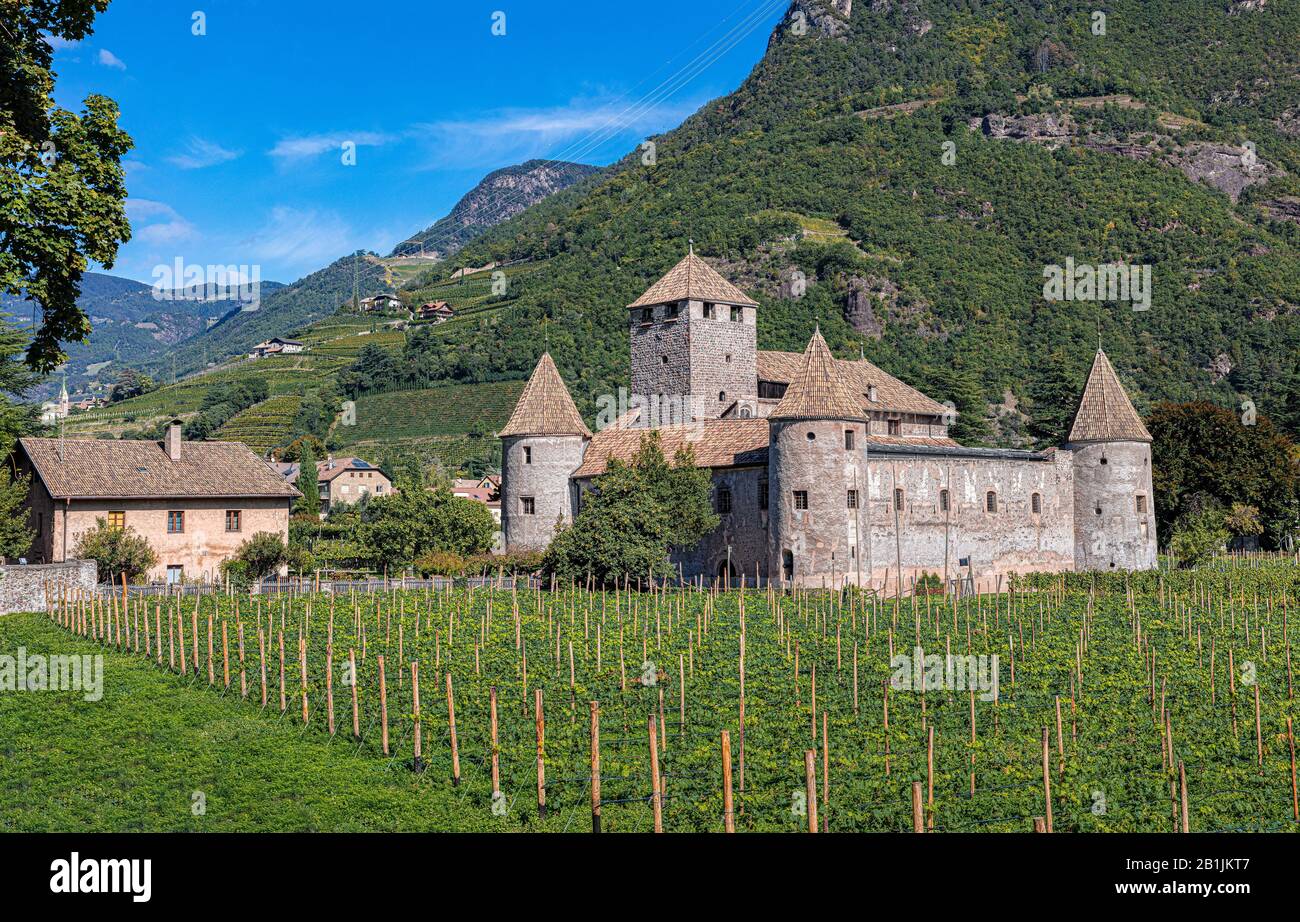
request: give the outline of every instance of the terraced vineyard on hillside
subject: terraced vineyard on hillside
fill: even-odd
[[[220,427],[216,435],[219,440],[237,441],[248,445],[260,454],[264,454],[270,449],[281,445],[291,428],[302,402],[298,395],[282,395],[272,397],[238,413]]]

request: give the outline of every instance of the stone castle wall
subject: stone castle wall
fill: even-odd
[[[96,586],[96,563],[89,560],[73,560],[55,564],[33,565],[0,565],[0,614],[45,611],[49,600],[57,600],[61,591],[75,591],[92,592]]]
[[[1152,569],[1157,563],[1156,532],[1149,444],[1141,442],[1093,442],[1073,445],[1074,480],[1075,568],[1081,570]],[[1138,497],[1142,497],[1146,511],[1138,512]]]
[[[571,521],[574,514],[575,487],[569,477],[581,464],[587,442],[582,436],[519,436],[503,439],[501,511],[504,542],[510,550],[542,550],[550,543],[558,521]],[[533,500],[533,514],[524,513],[526,496]],[[531,450],[530,464],[525,460],[525,447]]]

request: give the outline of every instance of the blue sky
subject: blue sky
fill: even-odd
[[[394,244],[442,215],[488,171],[537,156],[606,165],[652,134],[671,128],[708,100],[734,90],[757,62],[788,0],[657,0],[653,3],[513,0],[478,2],[227,0],[113,0],[87,40],[55,51],[56,101],[76,111],[87,93],[104,93],[117,101],[136,148],[127,157],[128,208],[134,233],[111,272],[151,283],[159,264],[259,265],[261,279],[288,282],[360,247],[387,253]],[[355,143],[356,165],[343,165],[343,143]],[[203,12],[206,34],[195,35],[195,11]],[[493,35],[496,13],[504,13],[504,35]]]

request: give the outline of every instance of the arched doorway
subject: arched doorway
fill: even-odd
[[[792,551],[788,550],[783,550],[782,559],[782,567],[783,579],[789,581],[793,579],[794,573],[794,560]]]

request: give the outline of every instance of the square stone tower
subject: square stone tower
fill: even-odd
[[[692,418],[717,418],[730,410],[734,416],[756,416],[757,394],[756,303],[693,253],[694,249],[629,307],[632,394],[647,397],[687,398]],[[661,417],[656,422],[663,424],[675,421]]]

